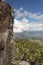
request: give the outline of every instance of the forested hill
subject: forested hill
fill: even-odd
[[[23,39],[15,39],[14,42],[14,57],[13,64],[18,65],[19,65],[20,62],[25,61],[29,63],[31,64],[29,65],[40,65],[38,64],[43,65],[43,46],[40,45],[39,42],[31,41],[33,40]],[[16,50],[16,51],[15,52],[15,50]]]

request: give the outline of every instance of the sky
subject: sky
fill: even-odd
[[[15,11],[14,16],[15,14],[14,21],[14,28],[13,29],[15,33],[20,33],[24,31],[43,31],[43,0],[3,0],[8,3],[14,8],[14,13]]]

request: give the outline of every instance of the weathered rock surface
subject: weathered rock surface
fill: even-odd
[[[13,15],[14,17],[13,13],[14,13],[12,8],[8,3],[4,2],[1,0],[0,1],[0,65],[9,65],[9,62],[11,62],[11,56],[10,58],[11,54],[11,47],[9,47],[13,44],[13,40],[12,42],[13,38]]]

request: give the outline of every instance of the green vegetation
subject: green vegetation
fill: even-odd
[[[37,42],[32,41],[27,39],[15,39],[14,42],[14,51],[13,55],[14,55],[13,61],[14,65],[17,65],[20,61],[24,61],[22,60],[29,62],[30,64],[31,65],[43,65],[43,46],[42,46]]]

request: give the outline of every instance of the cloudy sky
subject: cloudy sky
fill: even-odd
[[[14,29],[13,29],[15,33],[16,33],[20,32],[18,33],[25,31],[43,31],[43,0],[4,0],[7,2],[13,7],[15,12],[14,25]]]

